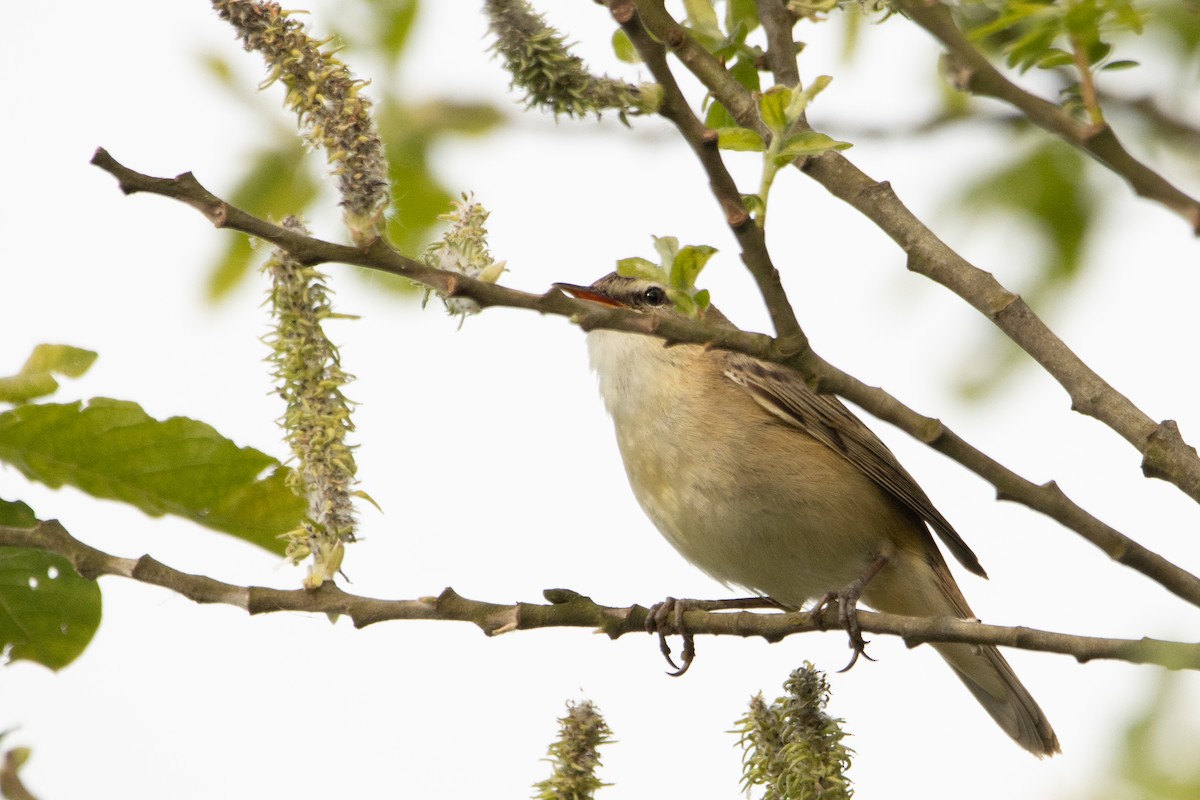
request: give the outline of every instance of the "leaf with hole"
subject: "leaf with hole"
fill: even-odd
[[[79,656],[94,636],[101,618],[101,592],[96,582],[80,577],[66,558],[31,548],[0,546],[0,646],[8,660],[30,660],[57,671]],[[25,503],[0,500],[0,526],[34,528],[40,521]]]

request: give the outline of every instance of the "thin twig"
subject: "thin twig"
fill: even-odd
[[[879,388],[870,387],[824,361],[809,348],[799,353],[783,353],[774,338],[679,317],[647,316],[632,310],[575,300],[554,289],[540,296],[442,271],[405,257],[380,240],[365,248],[348,247],[309,237],[255,217],[214,196],[188,172],[174,178],[153,178],[125,167],[100,148],[91,162],[114,175],[125,194],[143,191],[175,199],[200,210],[214,225],[239,230],[284,248],[303,264],[339,262],[380,270],[411,279],[452,296],[470,297],[483,307],[500,306],[527,309],[568,318],[585,330],[609,329],[654,335],[669,341],[737,351],[765,360],[785,364],[810,377],[819,391],[834,391],[966,466],[994,485],[1000,498],[1019,502],[1054,519],[1073,530],[1120,563],[1138,571],[1194,605],[1200,606],[1200,579],[1100,521],[1074,503],[1052,482],[1039,486],[1013,472],[960,438],[936,419],[919,414]]]
[[[469,621],[489,636],[521,630],[554,627],[587,627],[615,638],[628,633],[643,632],[648,609],[638,605],[622,608],[599,605],[584,595],[563,588],[544,592],[549,604],[496,604],[464,598],[448,587],[437,596],[405,600],[388,600],[348,594],[329,581],[314,590],[285,590],[227,584],[209,577],[182,572],[146,556],[136,559],[117,558],[75,539],[54,519],[29,529],[0,526],[0,546],[31,547],[66,558],[83,577],[93,580],[105,575],[115,575],[167,589],[196,602],[232,605],[253,614],[285,611],[345,615],[359,628],[382,621],[405,620]],[[861,631],[900,636],[910,647],[929,642],[952,642],[1003,646],[1069,655],[1082,662],[1100,659],[1159,665],[1172,669],[1200,669],[1200,644],[1148,639],[1136,640],[1078,636],[1028,628],[999,626],[952,618],[926,618],[857,611]],[[711,612],[691,608],[681,616],[688,633],[763,638],[773,643],[794,634],[837,628],[836,609],[817,621],[808,613]]]

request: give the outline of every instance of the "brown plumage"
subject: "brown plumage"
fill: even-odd
[[[913,616],[974,617],[930,533],[930,527],[968,571],[987,577],[974,554],[887,447],[834,396],[815,394],[794,371],[741,354],[686,345],[665,346],[654,337],[611,331],[593,331],[588,335],[590,355],[635,495],[654,524],[687,559],[717,579],[751,590],[795,609],[859,579],[873,560],[882,557],[887,564],[865,584],[861,601],[880,611]],[[933,644],[976,699],[1014,741],[1040,757],[1059,752],[1058,740],[1045,716],[996,647],[955,644]],[[589,287],[561,285],[577,296],[657,314],[675,314],[661,286],[610,274]],[[717,310],[708,309],[707,321],[730,324]]]

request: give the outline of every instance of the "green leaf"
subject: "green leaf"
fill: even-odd
[[[301,140],[294,135],[281,142],[276,149],[263,151],[254,156],[244,178],[231,194],[230,203],[262,217],[280,218],[289,214],[301,214],[316,197],[319,187],[312,175],[310,163]],[[222,299],[245,278],[255,264],[259,252],[253,249],[248,237],[238,234],[228,239],[224,252],[211,269],[207,282],[207,294],[210,301]]]
[[[722,104],[714,101],[709,106],[706,115],[704,124],[707,128],[718,131],[724,128],[735,128],[739,126],[732,116]]]
[[[789,126],[790,122],[787,117],[786,110],[792,99],[794,93],[787,87],[778,85],[769,89],[762,94],[759,102],[760,114],[765,125],[776,135],[782,135]]]
[[[986,23],[972,29],[970,33],[970,40],[979,41],[1013,28],[1023,21],[1042,12],[1046,8],[1035,4],[1017,4],[1007,9],[1006,13]]]
[[[617,273],[624,277],[646,280],[658,283],[663,281],[664,274],[661,267],[644,258],[638,256],[617,260]]]
[[[693,318],[699,317],[699,307],[688,293],[678,289],[668,288],[667,293],[668,297],[671,301],[676,311],[688,317]]]
[[[249,237],[237,235],[228,238],[223,252],[212,266],[206,282],[206,294],[209,301],[220,300],[231,292],[250,272],[255,263],[255,258],[262,253],[255,250]]]
[[[83,651],[94,635],[101,617],[101,594],[97,583],[79,576],[66,558],[31,548],[0,547],[0,646],[11,660],[32,660],[55,671],[70,663]],[[0,499],[0,525],[21,528],[34,528],[40,522],[27,504]]]
[[[613,33],[611,41],[611,45],[618,59],[627,63],[639,63],[641,58],[625,30],[619,27]]]
[[[678,311],[688,316],[695,317],[708,305],[708,292],[697,293],[694,287],[695,279],[716,250],[708,245],[688,245],[681,248],[675,236],[654,237],[655,247],[662,263],[657,265],[643,258],[637,257],[622,259],[617,262],[617,272],[622,276],[652,281],[666,287],[668,296]],[[702,303],[697,299],[702,293],[705,298]]]
[[[305,503],[284,484],[289,471],[275,459],[253,448],[240,448],[207,424],[178,416],[161,422],[149,416],[135,403],[96,397],[88,403],[26,405],[0,414],[0,459],[13,465],[27,477],[55,488],[67,484],[100,498],[124,501],[153,516],[170,513],[243,539],[279,554],[284,544],[276,537],[299,526],[305,512]]]
[[[1051,69],[1072,64],[1074,60],[1073,55],[1065,51],[1058,48],[1051,48],[1048,52],[1037,61],[1036,66],[1042,69]]]
[[[1143,33],[1146,13],[1132,2],[1116,2],[1109,7],[1119,26],[1139,35]],[[1167,8],[1155,8],[1153,13],[1157,18],[1176,4],[1164,4]],[[1193,24],[1195,24],[1195,10],[1185,4],[1181,6],[1193,17]]]
[[[826,134],[814,131],[804,131],[787,138],[776,159],[777,165],[782,166],[800,157],[815,155],[831,150],[846,150],[853,144],[836,140]]]
[[[711,297],[708,289],[698,291],[693,297],[693,300],[701,311],[706,310],[709,306],[711,302]]]
[[[656,251],[660,257],[660,263],[664,269],[669,270],[674,261],[679,250],[679,243],[677,237],[671,236],[666,236],[662,237],[654,236],[653,238]]]
[[[746,34],[750,33],[759,26],[759,20],[756,0],[726,0],[726,29],[732,32],[737,29],[739,25],[743,26]]]
[[[1116,61],[1110,62],[1100,67],[1101,71],[1114,71],[1127,69],[1139,66],[1140,62],[1133,60],[1118,60]]]
[[[745,56],[740,56],[737,60],[728,70],[730,74],[742,86],[749,91],[756,92],[761,91],[761,84],[760,75],[753,59]]]
[[[34,373],[32,374],[19,374],[12,376],[0,378],[0,402],[4,402],[16,404],[52,394],[58,389],[59,383],[48,373]]]
[[[681,249],[672,264],[670,278],[671,286],[686,291],[690,297],[694,289],[695,280],[711,257],[718,251],[714,248],[706,245],[687,245]]]
[[[97,352],[66,345],[39,344],[34,349],[21,372],[34,371],[50,372],[74,378],[82,376],[97,359]]]
[[[1066,12],[1062,19],[1065,30],[1073,35],[1089,39],[1095,39],[1098,34],[1098,27],[1103,13],[1096,2],[1072,2],[1066,4]]]
[[[968,185],[962,197],[954,203],[953,210],[965,220],[996,220],[1002,215],[1010,216],[1030,233],[1021,235],[1041,248],[1030,260],[1032,271],[1018,288],[1022,296],[1034,307],[1051,307],[1088,265],[1086,256],[1090,233],[1100,223],[1103,193],[1095,191],[1088,179],[1089,161],[1075,148],[1053,139],[1040,139],[1035,146],[1021,149],[1007,162]],[[1021,364],[1020,350],[1006,345],[1004,349],[972,353],[960,372],[968,376],[959,388],[971,396],[996,388],[1009,371]]]
[[[766,145],[761,136],[756,132],[746,128],[735,127],[718,129],[718,148],[735,151],[749,151],[760,152],[765,151]]]
[[[741,196],[742,203],[749,214],[756,216],[760,215],[765,209],[765,205],[761,197],[757,194],[747,194]]]
[[[11,501],[0,499],[0,525],[21,528],[31,528],[37,525],[39,521],[31,507],[21,501]]]
[[[0,402],[21,403],[53,393],[58,387],[54,374],[70,377],[78,377],[85,373],[98,356],[96,352],[67,345],[39,344],[34,349],[19,372],[14,376],[0,377]]]
[[[448,190],[440,183],[430,167],[430,150],[451,131],[457,134],[483,134],[503,121],[503,115],[489,105],[438,101],[415,107],[405,106],[394,100],[386,100],[378,105],[376,117],[387,152],[393,193],[392,214],[388,215],[387,237],[403,253],[423,252],[440,223],[438,219],[453,198]],[[408,281],[398,278],[381,282],[377,273],[369,277],[373,285],[394,288],[409,285]]]
[[[394,63],[402,54],[419,7],[417,0],[370,0],[374,22],[373,28],[376,33],[379,46]]]
[[[1101,41],[1097,41],[1092,43],[1087,47],[1086,52],[1087,61],[1089,65],[1093,65],[1103,60],[1111,53],[1112,49],[1111,44]]]
[[[719,41],[724,39],[714,7],[712,0],[684,0],[684,5],[689,26],[707,38],[712,38]]]
[[[1054,41],[1058,34],[1058,27],[1048,26],[1035,27],[1020,37],[1010,46],[1006,62],[1011,67],[1017,67],[1023,72],[1035,65],[1040,58],[1044,57],[1051,48]]]
[[[806,109],[808,104],[830,84],[832,77],[825,75],[819,76],[800,92],[795,92],[785,111],[785,115],[790,124],[799,119]]]

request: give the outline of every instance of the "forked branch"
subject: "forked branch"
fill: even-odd
[[[939,239],[901,201],[889,183],[874,181],[840,153],[832,150],[811,158],[798,160],[795,165],[835,195],[857,209],[897,243],[908,256],[907,267],[949,288],[988,318],[1045,369],[1069,394],[1072,410],[1096,418],[1127,440],[1141,453],[1143,474],[1172,482],[1194,500],[1200,503],[1200,455],[1183,439],[1174,420],[1155,421],[1091,369],[1018,296],[1001,285],[993,275],[972,264]],[[663,43],[714,95],[741,126],[755,131],[766,140],[769,136],[750,93],[667,12],[660,0],[613,0],[614,17],[627,28],[641,24],[655,41]],[[799,358],[793,365],[811,377],[818,378]],[[616,15],[616,10],[636,7],[636,15]]]

